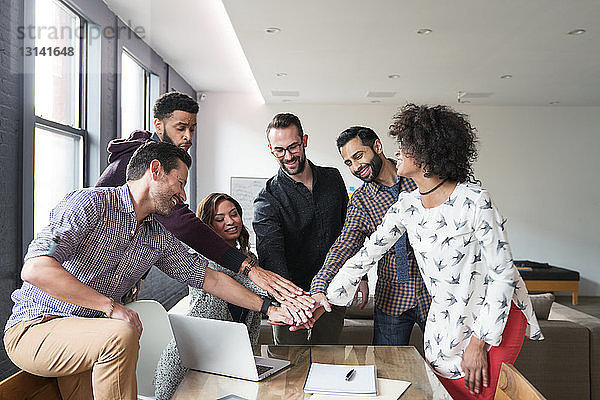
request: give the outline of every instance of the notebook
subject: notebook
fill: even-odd
[[[372,396],[377,394],[376,374],[376,369],[374,365],[339,365],[312,363],[308,373],[304,388],[304,393],[317,394],[342,395],[370,395]],[[352,375],[351,379],[346,379],[347,375]],[[350,374],[351,369],[355,372]]]

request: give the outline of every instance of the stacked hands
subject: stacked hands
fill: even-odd
[[[280,306],[271,305],[268,310],[267,314],[269,323],[273,325],[290,325],[290,331],[296,331],[302,329],[309,329],[313,327],[315,322],[319,319],[324,312],[329,312],[332,310],[325,293],[320,292],[311,294],[305,291],[290,281],[272,272],[259,268],[253,268],[251,272],[256,272],[259,276],[252,277],[253,281],[263,288],[280,303]],[[368,301],[368,285],[366,281],[361,281],[355,296],[353,300],[356,300],[359,292],[362,296],[362,300],[358,307],[362,310]]]
[[[275,325],[286,325],[301,326],[307,329],[314,325],[315,319],[313,316],[313,312],[317,307],[316,301],[310,296],[310,294],[288,280],[272,272],[259,268],[254,267],[251,272],[258,274],[250,278],[270,294],[274,298],[281,304],[279,306],[271,305],[268,309],[267,314],[269,323]]]
[[[267,314],[269,323],[275,325],[290,325],[290,332],[302,329],[310,329],[323,313],[331,311],[331,306],[326,297],[325,293],[308,293],[290,281],[277,274],[256,266],[248,273],[251,280],[266,291],[279,302],[280,306],[270,305]],[[138,315],[132,310],[118,303],[114,303],[114,309],[111,313],[111,318],[120,319],[131,323],[141,336],[143,327]],[[368,299],[368,286],[365,280],[360,282],[355,300],[359,292],[362,294],[362,302],[358,305],[360,309],[364,308]]]

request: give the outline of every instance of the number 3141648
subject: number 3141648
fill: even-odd
[[[53,47],[50,46],[46,47],[21,47],[20,50],[22,56],[74,56],[75,52],[73,47]]]

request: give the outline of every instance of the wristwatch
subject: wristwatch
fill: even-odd
[[[256,265],[256,261],[254,259],[250,258],[249,259],[249,260],[242,272],[245,276],[248,276],[250,271]]]
[[[268,298],[264,298],[263,301],[260,311],[264,316],[267,316],[267,314],[269,307],[272,303],[270,299]]]

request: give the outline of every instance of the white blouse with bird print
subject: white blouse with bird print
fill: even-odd
[[[418,190],[401,193],[399,199],[387,212],[382,222],[356,255],[348,259],[328,287],[327,296],[333,305],[346,305],[352,301],[360,279],[390,249],[406,230],[425,283],[432,299],[424,334],[424,348],[426,359],[437,374],[454,380],[464,376],[461,366],[462,355],[473,334],[493,347],[500,344],[512,301],[526,316],[530,338],[537,341],[543,338],[523,281],[514,264],[504,230],[504,219],[493,205],[488,192],[476,184],[458,184],[446,202],[434,208],[423,208]]]

